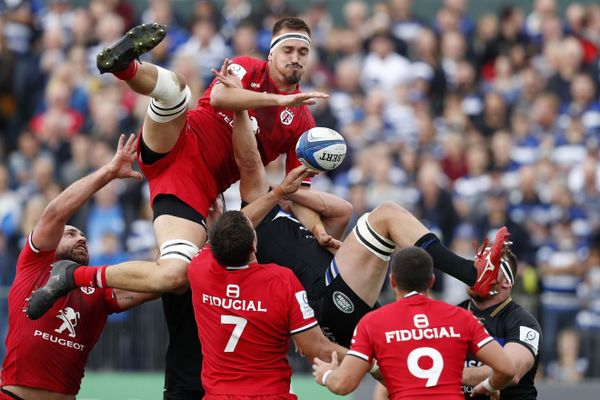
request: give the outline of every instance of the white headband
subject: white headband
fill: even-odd
[[[503,272],[505,276],[511,285],[512,287],[515,283],[515,278],[513,274],[512,270],[508,261],[506,258],[502,258],[500,263],[501,269]]]
[[[284,41],[289,40],[299,40],[305,42],[309,47],[311,42],[311,41],[309,36],[305,34],[301,33],[285,33],[274,38],[271,40],[270,49],[270,53],[280,44]]]

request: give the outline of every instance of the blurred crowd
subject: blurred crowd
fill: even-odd
[[[414,15],[411,0],[347,1],[340,10],[330,10],[325,0],[311,0],[299,10],[296,2],[281,0],[188,0],[185,15],[179,15],[172,0],[150,0],[139,14],[128,0],[90,0],[86,8],[73,6],[68,0],[9,0],[0,4],[0,229],[0,337],[5,329],[6,291],[14,273],[15,255],[46,204],[64,187],[106,162],[121,132],[138,132],[148,102],[112,76],[100,75],[95,68],[95,55],[137,23],[154,21],[168,25],[168,37],[143,59],[168,67],[186,78],[196,100],[213,78],[210,69],[219,67],[225,57],[244,55],[265,59],[274,20],[286,15],[300,15],[313,28],[310,69],[304,74],[303,89],[330,92],[328,101],[319,101],[312,109],[317,125],[336,129],[345,137],[350,150],[342,167],[313,181],[316,188],[329,191],[352,201],[357,217],[384,201],[394,201],[411,211],[460,255],[473,257],[472,241],[492,236],[504,224],[512,231],[513,250],[520,260],[519,300],[538,317],[544,333],[544,375],[551,380],[574,383],[587,376],[600,377],[600,4],[572,2],[562,11],[555,0],[533,0],[530,10],[508,5],[475,18],[469,16],[468,0],[441,0],[428,16]],[[156,253],[146,184],[115,181],[100,191],[73,221],[87,233],[92,264],[108,264],[130,259],[152,258]],[[455,303],[465,298],[464,284],[440,275],[436,291],[440,298]],[[273,179],[282,175],[282,162],[276,162],[269,167]],[[227,194],[235,202],[235,189]]]

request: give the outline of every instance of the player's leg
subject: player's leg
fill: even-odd
[[[207,240],[206,229],[200,224],[187,219],[168,215],[162,215],[154,221],[154,230],[161,254],[156,262],[131,261],[109,266],[105,273],[105,286],[109,287],[132,291],[153,293],[178,292],[187,288],[188,283],[187,276],[187,267],[192,258]]]
[[[144,123],[142,134],[143,143],[152,151],[158,153],[168,153],[176,143],[181,131],[185,124],[188,104],[191,97],[191,93],[183,78],[173,72],[147,62],[140,63],[137,59],[160,43],[166,34],[166,28],[159,24],[155,23],[136,26],[113,45],[101,51],[97,57],[97,67],[101,73],[111,72],[118,78],[125,81],[131,89],[138,93],[151,97]]]
[[[155,215],[154,228],[157,241],[160,245],[160,255],[158,261],[132,261],[103,267],[82,266],[72,261],[64,260],[55,263],[49,279],[43,287],[35,291],[27,302],[26,313],[30,319],[38,319],[47,312],[58,299],[77,287],[110,287],[130,291],[156,293],[181,291],[187,288],[187,265],[207,239],[206,224],[202,215],[174,196],[165,196],[156,198],[152,207]],[[214,205],[206,210],[206,214],[210,208],[212,214],[220,214],[222,206]]]
[[[435,267],[475,288],[484,297],[488,295],[492,284],[496,279],[499,270],[503,246],[508,241],[508,233],[505,227],[499,230],[494,244],[489,250],[483,251],[477,256],[475,261],[465,259],[452,252],[444,246],[436,235],[432,233],[415,217],[405,209],[394,203],[386,202],[361,218],[336,255],[335,259],[340,273],[350,288],[369,304],[373,304],[379,293],[380,284],[383,280],[381,268],[387,268],[387,261],[393,250],[394,244],[401,248],[416,246],[425,249],[433,258]]]

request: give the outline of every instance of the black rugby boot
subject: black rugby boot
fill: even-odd
[[[25,312],[30,320],[36,320],[43,316],[54,304],[59,298],[64,296],[77,287],[74,282],[74,270],[81,265],[71,260],[60,260],[52,264],[52,269],[47,283],[42,287],[34,291],[29,299],[27,299],[28,303]]]
[[[97,67],[100,73],[115,72],[121,71],[127,68],[131,62],[137,59],[143,54],[151,50],[161,42],[166,35],[166,26],[156,23],[138,25],[129,31],[113,45],[101,51],[97,56]]]

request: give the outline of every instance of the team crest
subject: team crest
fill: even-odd
[[[280,117],[282,124],[288,126],[292,123],[294,118],[294,114],[288,109],[286,108],[281,112]]]
[[[93,287],[82,287],[80,288],[83,293],[87,295],[92,295],[95,291],[96,289]]]

